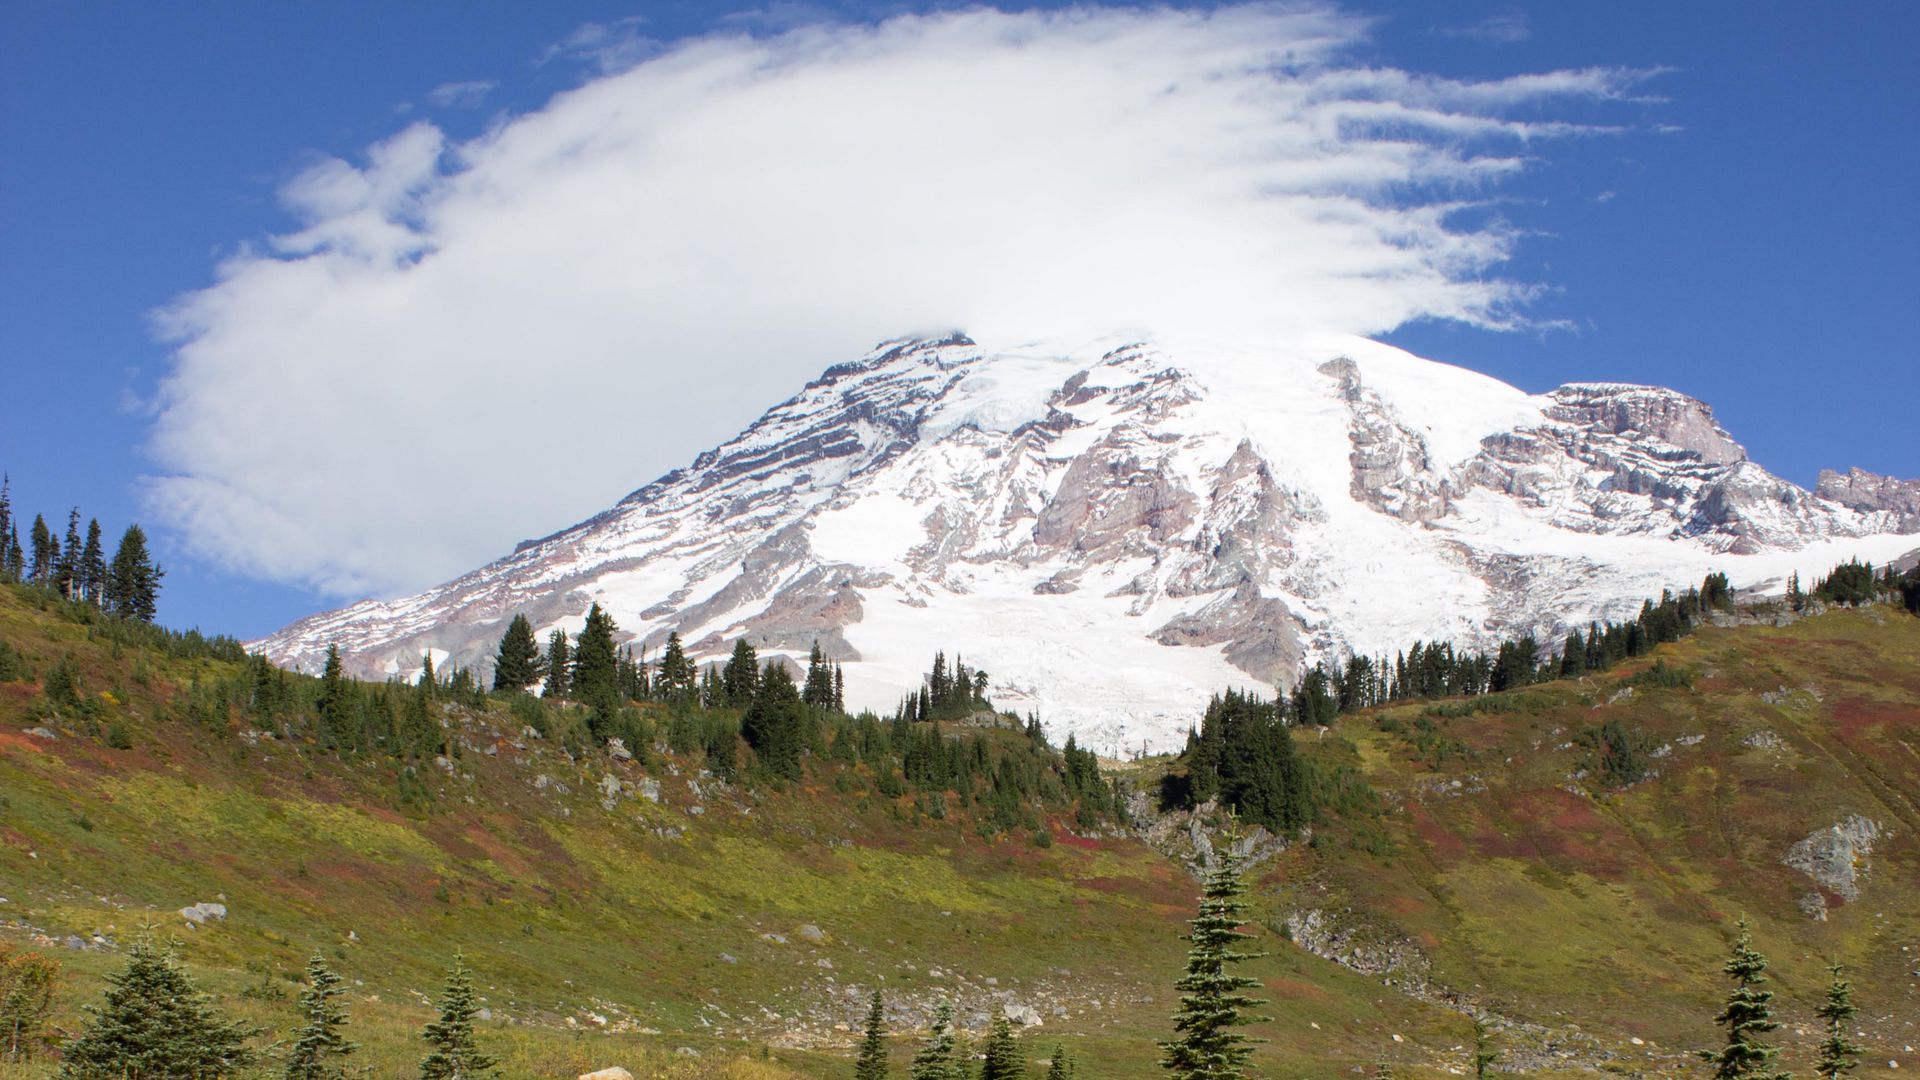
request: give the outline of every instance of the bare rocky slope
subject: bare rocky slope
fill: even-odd
[[[1480,642],[1633,612],[1642,598],[1724,569],[1739,588],[1778,588],[1794,570],[1807,578],[1852,555],[1886,561],[1920,546],[1920,482],[1829,472],[1812,493],[1761,469],[1697,399],[1656,387],[1586,382],[1531,396],[1496,380],[1357,338],[1269,349],[1158,346],[990,351],[959,335],[893,342],[821,376],[729,441],[636,491],[606,512],[416,597],[363,603],[304,619],[254,644],[278,663],[314,671],[331,642],[359,675],[408,674],[422,654],[485,670],[507,618],[524,611],[540,630],[578,630],[590,602],[601,602],[642,650],[677,630],[697,657],[717,657],[745,634],[765,652],[803,653],[816,641],[847,666],[850,698],[885,709],[913,685],[932,650],[965,642],[968,663],[990,673],[994,697],[1108,752],[1170,746],[1208,693],[1230,685],[1286,683],[1313,661],[1401,649],[1417,640]]]

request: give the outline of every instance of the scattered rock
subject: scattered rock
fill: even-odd
[[[624,740],[619,737],[610,737],[607,744],[609,756],[616,761],[633,761],[633,755],[624,744]]]
[[[190,905],[179,910],[179,914],[190,923],[198,925],[211,921],[224,921],[228,913],[225,904],[208,902]]]
[[[685,1046],[681,1046],[675,1049],[675,1055],[685,1057],[696,1058],[701,1056],[698,1050],[691,1047]]]
[[[660,789],[657,780],[648,777],[640,780],[637,785],[637,791],[641,797],[656,804],[660,801]]]
[[[579,1075],[578,1080],[634,1080],[633,1075],[623,1067],[615,1066]]]
[[[1876,842],[1887,834],[1880,823],[1856,814],[1834,825],[1817,830],[1788,849],[1781,862],[1804,873],[1849,902],[1858,900],[1868,867],[1868,858]],[[1820,900],[1820,911],[1813,917],[1824,918],[1825,898],[1815,894]],[[1803,899],[1803,910],[1809,907]]]
[[[1004,1006],[1004,1013],[1009,1021],[1027,1027],[1042,1026],[1043,1019],[1038,1011],[1026,1004],[1015,1003]]]
[[[798,937],[813,943],[823,943],[826,939],[826,934],[818,926],[811,924],[806,924],[799,927],[795,932]]]
[[[43,726],[26,729],[24,734],[42,739],[58,741],[59,737],[55,732]]]
[[[1743,741],[1743,745],[1751,748],[1769,751],[1777,751],[1785,748],[1785,742],[1775,733],[1769,730],[1761,730],[1748,735]]]

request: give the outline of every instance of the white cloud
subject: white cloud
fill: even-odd
[[[1514,242],[1502,226],[1460,227],[1455,211],[1522,166],[1530,140],[1594,130],[1538,118],[1543,101],[1620,97],[1636,74],[1599,68],[1477,83],[1353,65],[1368,23],[1329,7],[1255,5],[1210,10],[967,11],[721,34],[661,47],[631,23],[583,29],[563,47],[608,72],[471,141],[452,145],[434,125],[416,122],[352,163],[331,159],[300,174],[282,194],[299,227],[228,260],[211,287],[178,299],[161,321],[177,347],[150,445],[165,473],[149,485],[151,509],[203,555],[239,572],[345,594],[420,588],[591,513],[733,431],[823,368],[898,333],[961,327],[987,342],[1121,333],[1269,338],[1327,330],[1375,333],[1423,316],[1507,325],[1526,289],[1488,276]]]
[[[427,101],[436,107],[470,109],[479,107],[487,96],[496,86],[495,81],[471,80],[443,83],[433,88],[427,95]]]
[[[1497,45],[1514,44],[1531,38],[1531,28],[1526,14],[1518,10],[1510,9],[1489,16],[1469,25],[1436,28],[1435,32],[1443,36],[1464,38]]]

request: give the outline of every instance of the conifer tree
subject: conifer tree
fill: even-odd
[[[252,1054],[245,1044],[252,1031],[222,1017],[179,964],[171,949],[162,949],[143,933],[128,947],[124,969],[107,977],[109,985],[102,1005],[90,1008],[91,1017],[81,1035],[63,1048],[62,1080],[170,1080],[179,1076],[210,1080],[231,1076],[251,1062]]]
[[[421,1063],[420,1080],[471,1080],[497,1076],[494,1059],[480,1052],[475,1041],[472,1023],[478,1007],[470,972],[457,953],[448,973],[439,1005],[440,1018],[427,1024],[421,1033],[431,1050]]]
[[[1698,1051],[1698,1057],[1714,1066],[1714,1080],[1789,1080],[1790,1074],[1768,1072],[1765,1067],[1778,1053],[1778,1049],[1759,1041],[1756,1037],[1779,1028],[1771,1013],[1772,991],[1765,989],[1767,960],[1752,947],[1750,927],[1744,916],[1738,921],[1738,936],[1731,954],[1723,969],[1735,982],[1724,1009],[1713,1020],[1727,1030],[1727,1044],[1718,1051]]]
[[[950,1001],[942,1001],[935,1008],[928,1037],[913,1057],[909,1075],[910,1080],[960,1080],[965,1071],[965,1064],[957,1057],[954,1024],[954,1007]]]
[[[845,713],[845,683],[843,666],[836,662],[833,666],[833,710],[838,713]]]
[[[14,574],[9,557],[9,541],[18,534],[13,519],[10,489],[10,474],[0,474],[0,578],[12,578]]]
[[[684,704],[690,701],[696,688],[697,674],[691,661],[686,657],[678,630],[669,632],[660,666],[659,679],[655,687],[656,693],[670,703]]]
[[[17,523],[11,525],[4,536],[0,536],[0,544],[5,545],[0,550],[0,573],[12,581],[25,580],[26,572],[25,555],[18,534]]]
[[[1246,1011],[1266,1003],[1242,992],[1259,984],[1257,980],[1231,972],[1231,966],[1260,955],[1235,952],[1235,944],[1251,938],[1238,930],[1246,915],[1240,857],[1233,851],[1237,837],[1231,833],[1219,847],[1218,863],[1205,879],[1199,909],[1186,939],[1191,943],[1186,973],[1174,984],[1181,993],[1180,1008],[1175,1017],[1176,1038],[1162,1044],[1162,1065],[1178,1080],[1242,1080],[1253,1041],[1234,1029],[1257,1020]]]
[[[881,993],[876,989],[872,995],[863,1038],[855,1064],[854,1074],[855,1080],[886,1080],[888,1073],[888,1063],[885,1036],[883,1001]]]
[[[97,519],[90,519],[82,553],[78,562],[79,586],[79,596],[97,605],[102,603],[108,574],[103,548],[101,527]]]
[[[831,708],[833,699],[832,672],[817,638],[812,645],[801,699],[808,705],[821,709]]]
[[[985,1046],[980,1080],[1025,1080],[1027,1062],[1020,1049],[1009,1019],[1001,1006],[995,1005]]]
[[[574,699],[590,706],[589,726],[594,736],[605,738],[619,709],[618,664],[614,635],[617,629],[614,620],[596,603],[592,603],[584,627],[575,640],[571,692]]]
[[[1856,1068],[1863,1047],[1848,1040],[1846,1028],[1857,1011],[1851,1000],[1851,984],[1844,978],[1841,966],[1836,962],[1829,966],[1831,979],[1826,998],[1815,1012],[1826,1027],[1826,1034],[1819,1046],[1819,1058],[1815,1068],[1816,1074],[1826,1080],[1841,1080],[1844,1074]]]
[[[329,643],[321,680],[321,689],[316,708],[319,720],[322,745],[331,748],[339,748],[349,744],[350,738],[347,732],[347,682],[337,644]]]
[[[1075,1071],[1074,1066],[1065,1049],[1063,1043],[1056,1046],[1050,1061],[1045,1080],[1072,1080]]]
[[[152,561],[147,549],[144,531],[137,525],[130,525],[124,533],[108,571],[107,590],[108,606],[116,615],[151,623],[157,611],[157,596],[164,571]]]
[[[795,780],[801,777],[800,755],[805,743],[806,710],[790,675],[781,661],[768,662],[760,675],[756,695],[742,715],[741,734],[754,750],[764,768],[775,775]]]
[[[572,665],[567,637],[563,630],[555,629],[550,636],[545,662],[546,674],[542,696],[557,700],[563,700],[569,696]]]
[[[721,676],[721,682],[727,705],[737,708],[745,708],[752,700],[758,685],[759,663],[756,650],[745,637],[736,640],[731,656],[724,666]]]
[[[345,994],[340,976],[329,969],[317,950],[308,960],[306,984],[298,1001],[303,1024],[297,1033],[282,1080],[343,1080],[348,1075],[341,1060],[358,1048],[340,1032],[347,1022],[344,1006],[335,1000]]]
[[[1500,1055],[1494,1044],[1494,1035],[1490,1024],[1484,1016],[1474,1015],[1473,1020],[1474,1044],[1471,1061],[1472,1067],[1477,1080],[1485,1080],[1493,1065],[1497,1063]]]
[[[79,527],[80,515],[78,507],[70,509],[70,516],[65,536],[65,540],[55,564],[53,586],[64,597],[69,600],[77,599],[80,583],[80,561],[82,544]]]
[[[496,654],[493,688],[496,692],[517,693],[522,692],[539,678],[540,651],[530,622],[524,614],[516,613],[503,634]]]
[[[30,535],[32,561],[28,577],[34,584],[45,585],[52,580],[55,564],[59,556],[59,545],[41,515],[36,514]]]

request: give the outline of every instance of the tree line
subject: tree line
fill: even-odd
[[[1789,578],[1787,599],[1794,611],[1804,611],[1811,602],[1854,606],[1877,603],[1898,603],[1911,613],[1920,614],[1920,564],[1901,573],[1888,564],[1877,575],[1872,563],[1854,559],[1835,567],[1828,574],[1816,579],[1811,591],[1803,591],[1797,572]]]
[[[0,476],[0,581],[29,584],[53,592],[66,601],[88,604],[117,616],[148,623],[154,622],[163,569],[151,559],[144,531],[136,524],[127,526],[110,560],[104,552],[103,530],[97,518],[89,519],[83,537],[79,507],[70,510],[63,543],[38,513],[29,528],[27,546],[22,545],[18,517],[11,503],[10,476]]]

